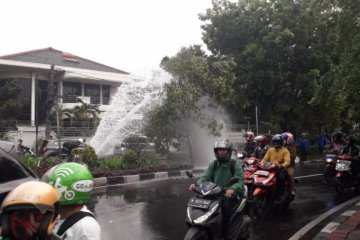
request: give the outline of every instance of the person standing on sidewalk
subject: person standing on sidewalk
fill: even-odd
[[[302,163],[307,160],[307,156],[309,151],[310,151],[310,141],[306,138],[306,134],[304,133],[302,134],[301,134],[298,145],[299,146],[300,158],[300,162],[302,162]]]
[[[100,240],[101,230],[99,225],[95,218],[94,214],[88,210],[85,204],[89,201],[93,185],[93,176],[86,166],[78,163],[70,162],[72,163],[64,163],[57,165],[46,172],[42,179],[44,181],[55,187],[60,196],[60,220],[55,227],[54,232],[61,240],[75,240],[79,239],[84,240]]]

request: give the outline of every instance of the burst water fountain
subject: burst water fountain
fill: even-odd
[[[98,127],[94,137],[90,140],[90,145],[94,147],[98,156],[102,156],[112,154],[114,149],[115,145],[121,143],[124,138],[130,134],[139,132],[141,130],[143,123],[143,114],[151,108],[151,107],[160,102],[160,98],[163,87],[164,84],[169,81],[170,77],[168,74],[162,71],[155,71],[151,77],[145,79],[131,78],[131,82],[122,84],[113,98]]]

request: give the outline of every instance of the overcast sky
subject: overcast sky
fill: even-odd
[[[126,71],[133,73],[150,70],[157,67],[162,57],[175,55],[183,46],[187,47],[192,44],[202,44],[200,26],[202,22],[198,18],[198,13],[202,13],[211,6],[211,0],[5,0],[0,2],[1,12],[0,16],[1,32],[0,56],[26,51],[50,47]]]

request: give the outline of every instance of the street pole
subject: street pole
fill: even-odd
[[[256,115],[256,135],[258,135],[258,110],[256,105],[255,109]]]
[[[55,102],[54,75],[54,66],[52,63],[50,70],[48,87],[48,91],[46,111],[46,121],[45,138],[48,139],[50,135],[51,127],[50,113],[53,106]]]
[[[38,79],[35,79],[35,129],[36,133],[35,146],[35,154],[38,155],[38,143],[39,145],[38,136],[38,123],[39,119],[38,112],[39,114],[38,105]]]

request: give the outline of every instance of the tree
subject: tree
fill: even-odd
[[[21,100],[18,97],[18,96],[22,89],[21,88],[15,81],[6,81],[2,80],[0,83],[0,119],[3,120],[16,120],[19,115],[20,117],[22,106]]]
[[[203,110],[207,108],[217,107],[209,102],[201,101],[205,95],[221,104],[225,104],[232,100],[233,92],[232,86],[235,79],[233,72],[235,65],[231,58],[208,58],[198,45],[183,48],[172,58],[166,57],[161,61],[161,67],[172,75],[171,81],[164,86],[164,93],[161,105],[157,106],[150,112],[146,115],[147,123],[144,129],[145,134],[153,140],[158,148],[162,147],[169,148],[173,138],[179,139],[186,136],[186,121],[197,122],[205,127],[209,127],[211,133],[214,135],[218,134],[219,125],[210,117],[205,114]]]
[[[336,41],[332,41],[336,35],[334,22],[331,17],[335,14],[330,3],[326,4],[317,3],[317,1],[282,1],[278,0],[266,1],[249,1],[241,0],[236,3],[222,0],[213,1],[213,7],[200,17],[205,23],[202,27],[204,31],[203,39],[214,56],[223,56],[232,57],[237,64],[236,73],[237,79],[235,83],[236,93],[234,100],[233,113],[238,116],[247,115],[258,105],[261,117],[267,122],[276,123],[280,125],[282,129],[296,132],[311,125],[317,119],[312,117],[317,109],[313,109],[309,102],[313,96],[315,87],[319,80],[321,75],[329,71],[336,58]]]

